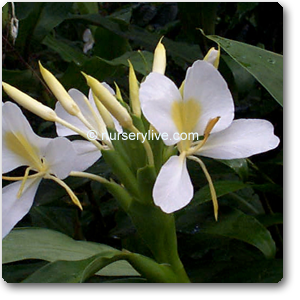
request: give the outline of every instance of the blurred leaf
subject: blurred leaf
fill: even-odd
[[[217,160],[220,162],[226,165],[235,171],[243,181],[246,181],[248,178],[248,167],[247,160],[245,159],[233,159],[231,160]]]
[[[151,52],[145,51],[137,52],[139,51],[133,51],[131,52],[127,52],[123,55],[110,61],[100,58],[103,61],[112,66],[119,66],[117,65],[129,66],[128,64],[128,60],[130,60],[134,67],[135,71],[136,71],[144,75],[148,75],[149,71],[149,67],[151,69],[153,61],[153,55]]]
[[[222,207],[219,211],[219,220],[216,222],[213,218],[212,210],[208,217],[202,204],[201,206],[189,211],[185,214],[180,215],[176,223],[179,230],[184,232],[191,233],[193,232],[199,234],[208,234],[230,238],[239,240],[252,245],[259,249],[267,259],[274,258],[276,251],[276,247],[274,242],[270,233],[255,217],[247,215],[240,211],[229,207]]]
[[[134,66],[134,70],[145,76],[149,73],[149,66],[152,67],[153,58],[153,54],[149,52],[145,51],[137,51],[127,52],[121,56],[116,58],[112,60],[107,60],[97,56],[94,56],[85,60],[83,65],[79,65],[75,63],[75,59],[77,54],[70,51],[68,56],[65,57],[69,60],[72,59],[74,62],[69,64],[67,69],[61,78],[61,82],[67,90],[68,89],[75,87],[83,92],[88,91],[88,87],[84,78],[81,73],[81,70],[88,74],[96,78],[100,81],[107,81],[112,78],[126,76],[128,73],[128,58]],[[67,55],[60,49],[58,53],[61,55]]]
[[[122,20],[115,21],[110,18],[104,17],[98,14],[91,14],[89,15],[81,15],[83,16],[73,15],[68,18],[71,19],[80,20],[96,25],[101,26],[111,31],[120,36],[134,41],[142,47],[143,47],[148,51],[152,52],[155,48],[158,42],[161,37],[154,33],[151,33],[144,29],[133,25],[128,26],[125,22],[120,21]],[[167,38],[163,38],[163,42],[167,50],[167,54],[171,55],[174,60],[183,67],[184,67],[186,63],[190,64],[201,57],[201,52],[198,45],[192,45],[182,42],[175,42]]]
[[[234,80],[235,85],[240,96],[241,98],[245,95],[249,94],[249,91],[254,88],[254,85],[256,81],[254,77],[244,68],[234,60],[228,55],[224,54],[226,55],[222,55],[222,58],[232,73]],[[224,75],[221,69],[220,71],[223,75],[224,77]]]
[[[72,6],[72,2],[35,2],[30,8],[28,16],[24,19],[20,20],[19,31],[18,37],[16,43],[22,50],[25,46],[28,50],[32,40],[36,43],[40,42],[51,30],[65,20]],[[18,11],[23,9],[24,4],[17,3],[16,10],[18,14]]]
[[[83,260],[75,261],[56,261],[52,262],[41,268],[31,275],[24,280],[23,283],[81,283],[96,273],[98,270],[103,268],[113,262],[114,262],[114,255],[119,252],[114,251],[108,251]]]
[[[78,2],[74,3],[76,4],[81,14],[94,14],[98,13],[98,2]]]
[[[235,265],[229,264],[227,269],[225,269],[216,276],[220,279],[216,282],[246,283],[279,283],[283,278],[283,259],[273,259],[271,260],[260,260],[252,262],[246,263],[241,262]],[[239,271],[236,270],[238,264],[239,266]]]
[[[122,260],[128,260],[137,269],[141,271],[150,282],[174,282],[175,274],[169,266],[164,264],[159,264],[152,259],[138,254],[127,252],[123,252],[116,250],[112,250],[110,251],[106,251],[83,260],[75,261],[57,261],[50,263],[38,270],[23,281],[23,283],[82,283],[93,275],[99,270],[110,265],[112,263]]]
[[[144,278],[136,277],[132,277],[134,278],[124,278],[118,279],[106,280],[105,283],[147,283],[147,280]]]
[[[217,197],[220,197],[229,193],[231,193],[247,187],[249,186],[239,181],[217,181],[213,183],[216,191]],[[201,204],[205,202],[211,201],[211,195],[209,187],[209,185],[206,185],[195,193],[194,197],[191,203],[184,209],[189,210],[195,209],[194,208],[194,207]]]
[[[2,276],[4,280],[8,283],[18,283],[20,282],[33,273],[48,263],[48,262],[44,261],[36,260],[29,261],[21,261],[8,264],[3,264],[2,267]]]
[[[6,3],[6,5],[5,3],[3,7],[2,5],[2,28],[6,28],[4,27],[9,24],[10,20],[9,19],[9,3]]]
[[[225,51],[238,63],[257,79],[266,89],[282,107],[283,105],[283,56],[279,54],[272,52],[247,44],[212,35],[207,35],[206,37],[211,40],[219,44],[221,48]]]
[[[19,228],[13,230],[10,234],[3,239],[2,246],[2,262],[7,263],[20,260],[29,259],[40,259],[52,262],[57,260],[76,261],[90,258],[93,255],[115,251],[116,249],[106,245],[91,242],[81,241],[76,241],[61,233],[47,229],[31,228]],[[125,261],[120,261],[108,266],[99,273],[99,275],[108,276],[135,276],[139,274]]]
[[[273,213],[275,214],[265,215],[260,215],[255,217],[259,220],[260,224],[261,222],[266,228],[275,225],[283,224],[283,214],[279,213]]]
[[[94,36],[95,44],[93,48],[92,55],[100,57],[104,59],[111,60],[122,55],[128,51],[132,50],[129,43],[127,39],[120,36],[116,34],[105,28],[99,27],[96,28]]]
[[[211,34],[215,34],[215,29],[217,16],[218,2],[192,2],[194,3],[186,2],[179,2],[178,6],[181,17],[181,24],[183,32],[182,34],[186,35],[190,41],[199,41],[199,34],[197,34],[196,28],[202,28],[206,33]],[[200,45],[204,44],[206,49],[204,51],[208,50],[207,48],[206,42],[204,37],[200,37]]]
[[[30,69],[24,70],[10,70],[2,69],[2,80],[14,86],[16,86],[20,89],[24,91],[28,91],[35,90],[39,82]]]
[[[50,206],[33,206],[29,212],[33,226],[36,227],[51,229],[57,231],[67,234],[69,236],[74,236],[75,229],[78,221],[78,215],[77,208],[69,208]]]
[[[55,38],[51,35],[48,35],[43,39],[42,44],[43,44],[47,46],[54,51],[59,54],[64,61],[69,62],[73,62],[78,65],[83,65],[88,59],[83,53],[82,51],[77,50],[74,46],[70,44],[65,41],[59,40]]]

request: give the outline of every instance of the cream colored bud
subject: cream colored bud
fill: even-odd
[[[217,51],[213,46],[208,52],[204,58],[203,60],[204,60],[210,63],[216,68],[218,68],[219,64],[220,56],[220,47]]]
[[[55,77],[53,74],[43,67],[41,63],[39,61],[40,71],[41,73],[43,78],[47,84],[50,89],[66,111],[70,114],[76,116],[80,113],[80,110],[78,106],[62,85]]]
[[[8,95],[9,96],[21,106],[35,114],[45,120],[55,122],[57,117],[55,111],[39,102],[16,88],[6,83],[2,82],[2,85],[4,90]]]
[[[82,72],[82,73],[85,77],[87,81],[88,86],[91,88],[93,93],[113,116],[115,117],[122,127],[127,128],[131,128],[133,124],[132,121],[130,114],[128,112],[117,100],[110,92],[107,88],[102,85],[99,81],[92,77]]]
[[[162,38],[161,38],[154,52],[154,57],[152,71],[155,72],[165,75],[166,63],[166,51],[164,46],[161,42]]]
[[[111,115],[104,105],[101,102],[96,96],[97,95],[93,94],[94,101],[99,112],[106,126],[111,129],[115,129],[115,126]]]
[[[130,100],[130,104],[133,114],[139,117],[141,117],[141,107],[139,97],[139,86],[133,66],[129,60],[128,59],[129,67],[129,88]]]
[[[115,97],[122,103],[124,102],[123,99],[120,89],[115,81],[114,83],[116,91]]]

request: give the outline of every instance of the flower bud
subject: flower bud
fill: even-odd
[[[99,81],[92,77],[82,72],[82,73],[85,77],[87,81],[88,86],[91,88],[93,93],[101,102],[114,117],[115,117],[122,127],[127,128],[131,128],[133,124],[132,121],[130,114],[128,112],[116,99]]]
[[[5,92],[14,100],[20,105],[26,109],[37,115],[45,120],[55,122],[57,117],[55,111],[39,102],[16,88],[6,83],[2,82],[2,85]]]
[[[96,95],[93,94],[94,101],[97,108],[106,126],[111,129],[115,129],[115,126],[112,118],[110,113],[109,112],[106,108],[96,96]]]
[[[140,117],[141,115],[141,108],[139,98],[139,87],[135,72],[133,66],[129,60],[128,59],[129,67],[129,86],[130,102],[132,111],[136,116]]]
[[[166,64],[166,51],[164,46],[161,42],[162,38],[161,38],[154,52],[154,58],[153,63],[152,72],[156,72],[164,75],[165,74]]]
[[[210,63],[216,68],[218,68],[219,64],[220,56],[220,47],[217,51],[213,46],[208,52],[204,58],[203,60],[204,60]]]
[[[77,116],[80,112],[80,110],[78,106],[72,98],[67,92],[61,84],[55,77],[53,74],[43,67],[41,63],[39,61],[40,71],[41,73],[43,78],[47,84],[50,89],[66,111],[70,114],[74,116]]]

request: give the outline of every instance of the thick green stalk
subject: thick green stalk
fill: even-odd
[[[129,216],[136,228],[138,233],[152,253],[155,260],[158,264],[168,266],[172,278],[168,282],[190,282],[178,255],[176,230],[174,216],[170,214],[165,213],[153,203],[152,191],[156,178],[156,171],[154,165],[148,165],[138,169],[136,175],[120,154],[114,150],[106,150],[101,152],[105,160],[110,166],[125,188],[107,185],[108,189],[118,201]],[[134,159],[135,153],[126,153],[130,156],[130,160]],[[161,281],[165,275],[161,274]],[[160,272],[158,267],[157,272]]]

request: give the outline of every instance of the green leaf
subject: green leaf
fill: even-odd
[[[206,232],[240,240],[254,246],[260,250],[264,254],[266,258],[274,258],[276,251],[276,246],[274,241],[269,231],[260,223],[253,216],[249,216],[238,210],[234,209],[228,209],[225,214],[220,216],[220,222],[216,222],[214,226],[206,229]]]
[[[72,2],[56,2],[58,3],[47,2],[43,3],[39,2],[31,4],[28,8],[28,4],[18,3],[17,2],[16,9],[17,12],[23,10],[30,11],[28,15],[22,20],[20,20],[19,31],[18,37],[16,43],[22,50],[25,46],[28,50],[32,40],[36,44],[40,42],[47,34],[63,21],[64,21],[68,14],[72,6]]]
[[[185,214],[181,215],[176,222],[177,226],[181,231],[191,233],[191,229],[194,228],[194,232],[198,234],[207,234],[240,240],[253,246],[260,250],[267,259],[274,258],[276,251],[276,246],[269,231],[254,217],[243,213],[242,211],[228,207],[221,207],[219,211],[219,220],[215,221],[210,207],[203,205],[201,205]]]
[[[98,2],[75,2],[81,14],[90,14],[95,13],[97,14],[99,9],[98,6]]]
[[[242,158],[242,159],[221,160],[216,160],[226,165],[235,171],[243,181],[246,181],[248,178],[248,166],[247,159]]]
[[[235,192],[245,188],[249,186],[239,181],[217,181],[213,183],[216,191],[217,197],[220,197],[225,195],[229,193]],[[196,206],[206,202],[211,201],[211,195],[209,187],[209,185],[206,185],[195,193],[194,197],[192,201],[189,206],[186,207],[186,210],[192,210]]]
[[[76,241],[61,233],[47,229],[33,228],[18,228],[13,230],[10,234],[3,239],[2,249],[3,257],[3,263],[8,263],[20,260],[29,259],[39,259],[53,262],[57,260],[74,261],[85,259],[97,254],[106,253],[109,251],[116,251],[115,249],[106,245],[91,242],[81,241]],[[135,276],[139,274],[126,262],[120,261],[110,265],[106,268],[100,271],[99,275],[108,276]]]
[[[28,69],[24,70],[10,70],[2,69],[2,80],[14,86],[15,86],[24,91],[36,92],[40,83],[36,78],[33,73],[32,70]]]
[[[151,282],[177,282],[176,275],[168,265],[159,264],[152,259],[138,254],[122,251],[115,250],[113,251],[104,252],[83,260],[75,261],[57,261],[48,264],[35,272],[24,280],[23,283],[81,283],[93,275],[99,270],[117,261],[126,260],[132,264],[137,269]]]
[[[226,52],[239,64],[244,68],[258,80],[266,89],[281,106],[283,106],[283,56],[257,47],[236,41],[224,38],[214,35],[207,35],[206,37],[220,45],[221,48]]]
[[[103,268],[113,262],[114,262],[114,257],[116,253],[112,252],[107,252],[96,255],[87,259],[76,261],[57,261],[50,263],[43,267],[38,270],[24,280],[23,279],[23,283],[81,283],[96,273],[99,269]]]
[[[71,19],[80,20],[99,26],[101,26],[111,31],[124,38],[135,41],[138,44],[143,47],[148,51],[152,52],[155,48],[161,36],[154,33],[151,33],[145,29],[130,24],[130,26],[124,22],[120,20],[115,20],[111,18],[105,17],[98,14],[90,14],[88,15],[73,15],[68,18]],[[167,53],[172,56],[176,63],[184,67],[186,62],[189,63],[193,63],[197,59],[201,58],[201,52],[198,45],[191,45],[181,42],[175,42],[167,38],[163,38],[163,42],[167,50]]]
[[[148,74],[153,62],[153,55],[151,52],[145,51],[138,52],[136,51],[129,51],[131,52],[127,52],[121,56],[116,58],[112,60],[108,60],[98,57],[100,60],[110,65],[111,66],[119,66],[121,65],[129,67],[128,60],[130,60],[133,65],[135,70],[143,75],[147,75]]]
[[[41,43],[47,46],[54,51],[59,54],[64,61],[69,62],[73,62],[78,65],[83,65],[88,59],[83,53],[83,52],[76,49],[73,45],[69,44],[65,41],[59,40],[55,38],[51,35],[47,35]]]
[[[106,59],[110,60],[120,56],[127,52],[132,50],[131,48],[128,40],[116,34],[105,28],[95,26],[96,28],[94,35],[93,35],[95,42],[92,52],[93,56],[97,56]]]
[[[279,213],[273,213],[275,214],[265,215],[260,215],[255,217],[259,220],[260,224],[261,222],[265,227],[269,227],[275,225],[283,224],[283,214]]]

